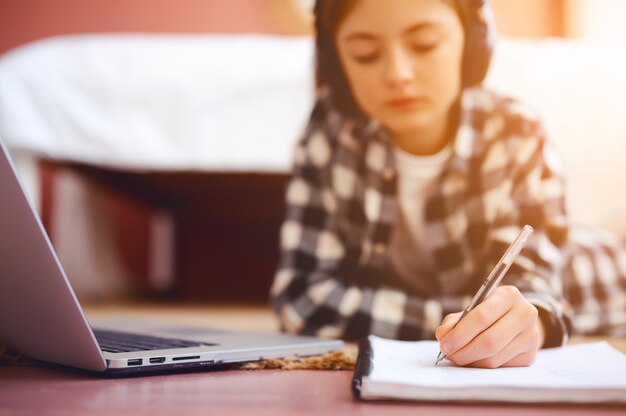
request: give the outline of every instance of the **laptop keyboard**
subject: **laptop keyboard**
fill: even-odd
[[[194,341],[170,338],[164,338],[146,335],[135,334],[105,330],[93,330],[94,334],[102,351],[115,353],[137,351],[143,351],[195,347],[199,346],[216,345]]]

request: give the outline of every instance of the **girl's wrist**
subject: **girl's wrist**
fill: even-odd
[[[536,325],[539,338],[538,341],[538,349],[544,348],[543,347],[545,342],[546,336],[546,330],[545,325],[543,319],[541,319],[541,316],[538,312],[535,325]]]

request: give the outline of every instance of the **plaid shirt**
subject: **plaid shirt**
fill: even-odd
[[[547,330],[546,346],[560,345],[567,340],[576,308],[569,307],[562,294],[575,293],[578,309],[598,315],[598,303],[588,306],[600,278],[594,277],[578,278],[576,272],[587,272],[597,261],[589,249],[583,263],[573,267],[564,196],[564,183],[560,164],[537,119],[526,107],[510,99],[477,88],[465,90],[460,101],[460,123],[453,145],[453,154],[425,202],[425,230],[437,273],[429,277],[437,287],[438,296],[426,296],[391,283],[387,255],[391,234],[395,223],[397,180],[391,141],[385,130],[372,121],[357,121],[346,118],[336,111],[325,94],[319,98],[306,131],[296,148],[293,175],[287,189],[287,212],[281,231],[281,258],[270,294],[284,331],[353,339],[369,334],[402,339],[431,339],[444,315],[463,309],[524,224],[532,225],[535,231],[501,283],[516,286],[539,311]],[[626,319],[612,317],[604,310],[604,318],[587,320],[585,332],[593,332],[606,327],[608,321],[625,323]],[[626,288],[613,260],[610,264],[614,286],[604,285],[607,296],[619,285],[623,304]],[[564,273],[572,275],[574,284],[564,287]]]

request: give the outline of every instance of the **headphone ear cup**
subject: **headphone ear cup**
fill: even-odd
[[[473,0],[473,4],[467,14],[465,47],[464,50],[462,76],[462,82],[464,87],[470,87],[480,84],[484,79],[487,73],[490,63],[493,51],[494,43],[494,26],[492,16],[485,0]]]

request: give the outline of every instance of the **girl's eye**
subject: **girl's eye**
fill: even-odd
[[[435,49],[438,45],[438,43],[418,43],[420,44],[415,44],[411,47],[415,52],[422,53],[426,53],[431,51]]]
[[[354,60],[359,63],[364,64],[371,63],[375,61],[379,56],[379,52],[375,52],[373,53],[366,54],[355,56],[354,55]]]

